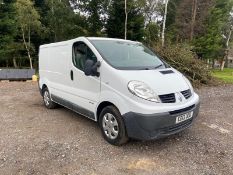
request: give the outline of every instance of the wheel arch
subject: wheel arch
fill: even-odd
[[[119,110],[116,105],[115,106],[112,102],[106,101],[104,101],[100,103],[97,108],[96,113],[97,121],[99,121],[99,117],[101,112],[105,107],[110,106],[114,106]]]
[[[48,88],[46,84],[43,84],[42,87],[42,91],[46,88]]]
[[[96,108],[96,117],[97,121],[98,121],[100,113],[101,113],[101,111],[104,107],[112,105],[113,106],[117,108],[121,115],[122,115],[129,111],[128,106],[128,105],[122,96],[119,95],[119,94],[108,91],[105,91],[105,92],[101,94],[101,98],[99,103]]]

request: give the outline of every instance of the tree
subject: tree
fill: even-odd
[[[142,1],[144,7],[143,8],[143,12],[145,19],[145,25],[144,38],[144,42],[151,47],[152,47],[161,40],[161,27],[162,21],[161,19],[163,12],[164,5],[162,0],[145,0],[144,2]]]
[[[221,71],[223,71],[225,64],[228,60],[229,50],[229,44],[232,34],[233,27],[231,25],[230,31],[229,29],[229,33],[226,39],[226,46],[225,55],[225,59],[224,57],[221,63],[221,66],[220,67]]]
[[[0,3],[0,63],[5,64],[3,63],[7,63],[7,67],[10,59],[11,50],[8,49],[8,47],[14,43],[14,38],[16,34],[15,23],[15,17],[14,8],[13,3],[14,5],[14,0],[5,0]]]
[[[209,14],[210,9],[214,6],[214,0],[207,0],[209,1],[203,0],[171,0],[168,5],[168,10],[166,26],[167,30],[167,35],[169,39],[173,42],[179,43],[186,42],[190,43],[194,38],[206,32],[205,30],[206,28],[205,24]]]
[[[44,18],[44,22],[45,20],[47,24],[46,26],[46,30],[47,36],[49,36],[51,42],[55,42],[69,39],[80,36],[81,35],[87,35],[87,32],[83,26],[86,26],[85,19],[80,16],[79,13],[75,14],[71,6],[70,5],[69,1],[65,0],[54,0],[50,1],[46,1],[47,10],[48,8],[47,14]]]
[[[151,22],[147,24],[145,28],[144,37],[144,42],[151,47],[152,47],[156,44],[154,43],[158,43],[159,39],[160,26],[156,23],[155,22]]]
[[[55,42],[59,41],[66,40],[80,36],[83,36],[88,35],[87,23],[86,22],[86,17],[81,15],[77,12],[75,14],[74,9],[74,8],[75,7],[71,6],[70,1],[66,0],[35,0],[35,7],[40,15],[40,20],[42,24],[41,29],[39,35],[34,35],[32,36],[32,40],[36,47],[37,48],[42,44],[51,42]]]
[[[128,17],[127,4],[127,0],[125,0],[125,32],[124,37],[126,41],[127,38],[127,29]]]
[[[21,52],[22,54],[25,50],[23,45],[22,44],[22,43],[17,42],[13,42],[9,44],[9,46],[8,44],[6,48],[8,52],[8,56],[12,61],[14,68],[19,68],[20,66],[20,62]]]
[[[228,63],[228,58],[230,47],[230,41],[232,37],[233,23],[233,13],[232,15],[233,8],[231,12],[228,20],[225,27],[226,28],[224,32],[225,42],[226,43],[225,46],[225,57],[223,57],[220,68],[223,72],[223,70],[226,62],[227,65]]]
[[[205,32],[194,40],[194,48],[197,53],[201,54],[203,58],[212,60],[225,57],[224,56],[225,48],[225,44],[226,42],[223,33],[224,35],[224,28],[225,28],[227,24],[227,20],[228,20],[230,16],[230,12],[232,8],[232,1],[230,0],[227,1],[217,0],[214,6],[215,7],[212,7],[210,11],[209,16],[206,20],[205,26],[206,30]]]
[[[191,27],[190,32],[190,41],[192,41],[193,37],[195,23],[196,19],[197,11],[197,0],[193,0],[192,7],[192,13],[191,20],[191,24],[190,29]]]
[[[106,15],[106,11],[108,4],[108,0],[71,0],[71,3],[76,11],[80,11],[78,12],[83,13],[87,16],[87,20],[86,20],[88,25],[85,27],[87,27],[88,35],[95,36],[100,36],[102,35],[101,31],[103,28],[105,20],[104,16]]]
[[[33,2],[29,0],[17,0],[15,4],[15,8],[16,10],[18,27],[20,31],[24,46],[27,52],[28,58],[30,62],[30,68],[33,69],[32,57],[32,53],[34,49],[33,46],[31,42],[31,33],[37,31],[40,27],[41,24],[39,20],[40,18],[40,17],[34,6]]]
[[[158,21],[158,19],[161,15],[161,9],[160,9],[162,2],[161,0],[145,0],[143,6],[144,6],[143,11],[145,18],[145,23],[147,24],[153,22],[153,23]]]
[[[108,13],[108,17],[106,25],[106,30],[108,37],[119,38],[125,38],[125,1],[123,0],[112,0],[112,1],[109,7]],[[142,11],[142,7],[139,6],[140,3],[132,0],[127,0],[127,39],[136,40],[140,41],[143,37],[144,33],[144,17]]]
[[[165,35],[166,20],[167,14],[167,9],[169,0],[165,0],[165,7],[163,19],[162,34],[161,35],[162,47],[164,47]]]

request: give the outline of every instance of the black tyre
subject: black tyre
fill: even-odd
[[[127,142],[128,141],[128,137],[126,131],[125,125],[122,117],[120,113],[116,107],[112,106],[107,106],[101,111],[99,119],[99,124],[101,128],[102,134],[106,141],[108,141],[110,144],[119,146]]]
[[[48,88],[47,87],[43,89],[42,92],[44,104],[46,107],[46,108],[51,109],[52,109],[56,108],[57,104],[52,101],[51,98]]]

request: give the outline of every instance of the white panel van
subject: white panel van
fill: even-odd
[[[166,63],[153,52],[141,43],[127,40],[106,38],[84,37],[80,37],[72,40],[44,45],[40,46],[39,55],[39,88],[44,101],[45,106],[50,109],[55,108],[58,104],[68,108],[99,123],[104,138],[110,143],[114,145],[120,145],[127,142],[129,138],[144,140],[156,139],[180,132],[191,125],[198,114],[200,105],[199,101],[199,97],[194,91],[192,86],[187,78]]]

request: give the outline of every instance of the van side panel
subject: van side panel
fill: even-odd
[[[55,43],[47,45],[40,46],[39,61],[40,87],[41,89],[43,84],[46,84],[48,88],[51,95],[52,100],[64,106],[88,117],[93,120],[98,119],[95,115],[96,106],[99,102],[100,88],[100,77],[91,77],[85,75],[83,71],[81,71],[74,66],[72,62],[72,49],[74,41],[71,41],[63,43]],[[71,70],[73,73],[73,80],[71,80]]]
[[[42,48],[41,47],[39,59],[40,67],[40,72],[39,70],[41,80],[40,85],[44,83],[47,85],[51,94],[58,96],[62,98],[67,99],[67,92],[69,91],[70,77],[70,71],[69,69],[71,61],[70,59],[71,57],[71,49],[69,53],[69,48],[70,48],[68,44],[64,45],[60,45]]]

